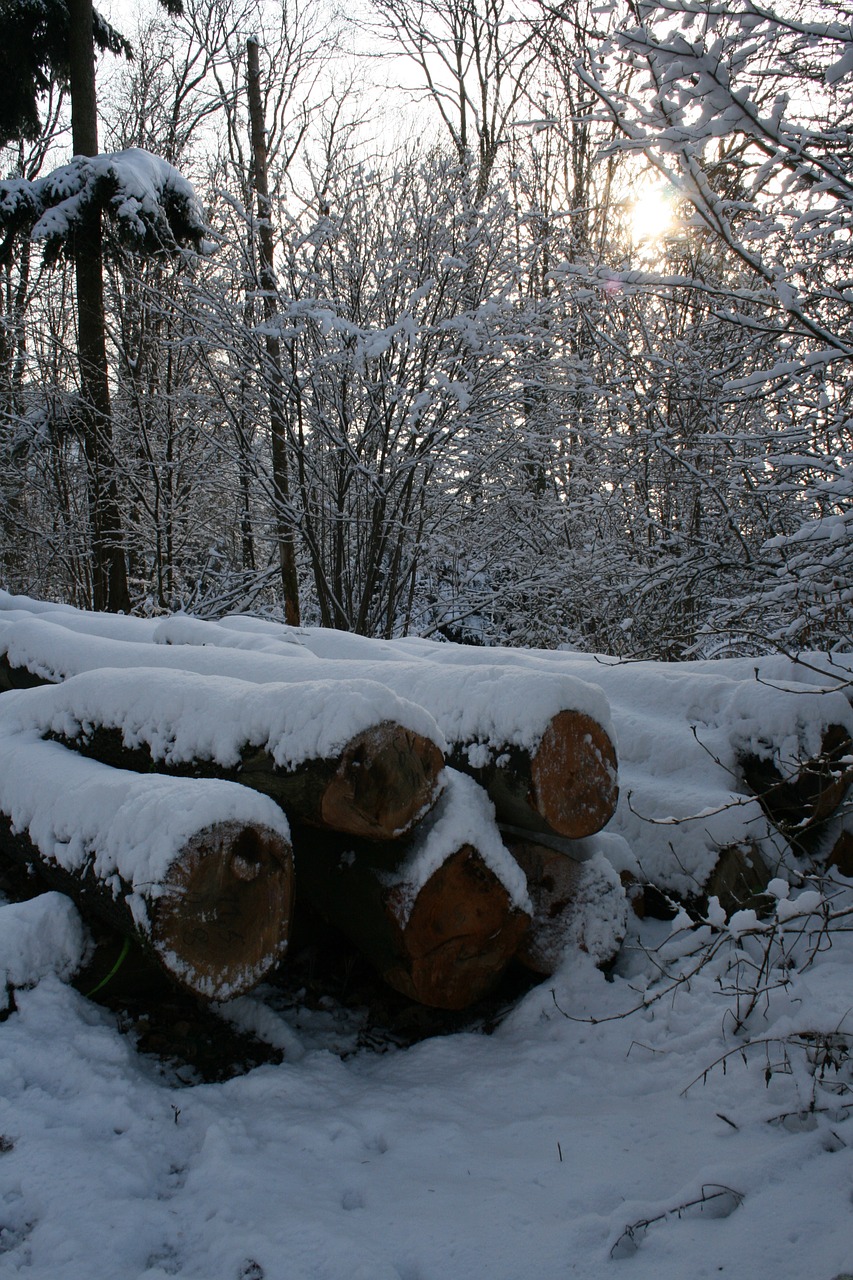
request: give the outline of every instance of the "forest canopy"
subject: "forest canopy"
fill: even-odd
[[[16,33],[15,76],[4,76],[0,361],[0,578],[9,591],[149,614],[185,608],[211,618],[236,607],[386,637],[414,632],[482,643],[569,645],[619,654],[667,657],[846,645],[853,630],[853,236],[853,25],[841,4],[665,3],[558,6],[500,0],[373,1],[347,20],[320,0],[190,0],[178,16],[153,9],[133,25],[96,19],[99,155],[74,162],[63,51],[42,57],[29,2],[2,5]],[[59,254],[22,193],[56,192],[56,174],[110,176],[101,237],[107,396],[94,403],[78,341],[80,251]],[[122,198],[117,157],[148,155],[149,172],[170,177],[176,223],[156,200],[133,238],[123,234],[140,209]],[[38,92],[16,133],[6,123],[28,86]]]

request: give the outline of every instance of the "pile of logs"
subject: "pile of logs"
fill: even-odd
[[[603,696],[568,676],[489,669],[436,673],[429,664],[334,663],[302,669],[264,668],[263,655],[77,636],[46,621],[26,622],[26,661],[17,660],[7,621],[0,663],[0,852],[11,864],[35,869],[46,884],[139,941],[176,983],[205,999],[224,1000],[246,992],[282,961],[301,901],[354,941],[391,988],[433,1008],[463,1009],[486,994],[515,956],[538,972],[551,972],[572,937],[572,908],[592,852],[585,841],[608,822],[618,802],[616,759]]]
[[[318,654],[277,635],[254,644],[237,629],[181,617],[168,620],[156,644],[138,619],[91,623],[71,610],[65,620],[7,608],[0,612],[0,866],[35,869],[47,887],[72,897],[85,917],[97,916],[139,941],[173,982],[203,999],[223,1001],[247,991],[286,959],[295,918],[320,918],[351,939],[391,988],[433,1009],[463,1010],[488,992],[514,958],[541,975],[553,972],[569,948],[583,948],[600,964],[611,958],[625,933],[628,900],[638,914],[675,914],[672,889],[617,875],[619,834],[600,833],[617,810],[617,766],[609,704],[601,690],[559,670],[489,661],[486,653],[455,664],[434,663],[416,647],[387,654],[381,643],[354,638],[343,660],[340,637],[311,636]],[[844,876],[853,872],[853,838],[836,817],[853,780],[849,708],[830,710],[799,761],[778,758],[771,742],[736,750],[736,801],[749,792],[757,796],[769,824],[796,856],[823,852]],[[685,905],[700,917],[711,894],[730,912],[760,894],[776,871],[768,845],[749,830],[718,852],[717,865]],[[757,719],[780,700],[799,694],[768,689]]]

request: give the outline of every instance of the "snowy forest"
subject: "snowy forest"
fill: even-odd
[[[853,1280],[853,1010],[853,24],[841,3],[739,0],[359,0],[171,0],[93,10],[91,0],[0,0],[0,1274],[44,1280],[433,1280]]]
[[[23,126],[8,88],[1,210],[4,317],[0,353],[1,567],[6,589],[91,607],[151,614],[183,608],[211,618],[237,608],[384,637],[417,633],[473,642],[573,646],[621,655],[671,658],[843,645],[851,634],[851,65],[849,16],[843,6],[663,3],[556,6],[463,0],[369,4],[353,16],[321,3],[190,0],[177,17],[156,10],[99,33],[97,147],[99,161],[71,163],[69,82],[43,58]],[[77,314],[85,217],[101,227],[103,299],[100,357]],[[33,5],[4,3],[3,24],[19,23],[4,53],[4,81],[17,75]]]

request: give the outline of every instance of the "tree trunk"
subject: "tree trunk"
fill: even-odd
[[[490,745],[486,763],[479,744],[472,749],[470,744],[454,742],[448,763],[475,778],[488,793],[496,809],[498,821],[536,833],[553,833],[573,840],[588,836],[600,830],[614,814],[618,797],[616,754],[605,729],[584,712],[565,710],[554,715],[534,752],[513,746]]]
[[[741,756],[739,763],[744,780],[757,797],[766,814],[793,845],[809,847],[822,824],[839,809],[853,781],[853,768],[848,761],[853,748],[849,734],[843,725],[834,724],[826,727],[822,737],[821,750],[815,758],[803,761],[792,776],[784,777],[774,760],[752,755]]]
[[[131,776],[79,757],[56,744],[29,740],[27,735],[4,733],[0,739],[0,850],[7,858],[35,866],[48,884],[73,898],[85,916],[89,911],[141,942],[175,982],[204,999],[226,999],[251,989],[281,958],[287,945],[293,893],[292,854],[280,815],[267,824],[256,816],[260,798],[226,784]]]
[[[300,626],[300,613],[293,524],[290,512],[290,487],[280,341],[273,328],[277,315],[277,290],[274,267],[274,247],[267,170],[267,152],[260,79],[258,40],[251,38],[247,42],[248,75],[247,80],[253,167],[253,181],[257,202],[258,232],[259,281],[262,293],[265,319],[266,378],[269,403],[275,524],[286,622],[293,626]]]
[[[102,230],[100,212],[94,209],[82,216],[73,236],[78,319],[78,355],[80,371],[83,446],[86,460],[92,563],[93,601],[95,609],[129,613],[130,604],[112,445],[112,425],[108,381],[102,254]],[[69,56],[72,111],[72,141],[75,154],[93,156],[98,154],[92,0],[69,0],[70,28]]]
[[[600,967],[609,964],[616,955],[627,930],[627,897],[618,876],[606,860],[595,856],[593,848],[584,848],[580,859],[555,848],[502,832],[507,847],[525,873],[533,910],[530,926],[517,952],[519,961],[535,972],[550,976],[571,952],[586,951]]]

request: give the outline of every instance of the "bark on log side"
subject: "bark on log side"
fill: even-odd
[[[846,729],[840,725],[829,725],[824,732],[819,755],[803,762],[793,777],[785,777],[773,760],[751,755],[742,756],[739,763],[744,780],[759,801],[767,816],[793,844],[808,846],[810,837],[841,805],[853,780],[853,765],[844,762],[853,752],[853,744]]]
[[[843,877],[853,879],[853,831],[843,829],[832,846],[827,862],[827,868],[837,870]]]
[[[9,661],[7,655],[3,653],[0,657],[0,693],[20,689],[26,689],[40,686],[50,682],[30,672],[26,667],[13,666]]]
[[[292,819],[359,837],[378,840],[399,838],[431,806],[438,794],[438,777],[445,763],[437,744],[417,733],[392,722],[383,722],[355,736],[335,758],[309,760],[289,770],[277,766],[267,751],[246,747],[239,766],[231,769],[201,758],[185,764],[173,764],[154,757],[147,746],[125,747],[120,729],[97,727],[84,738],[55,739],[88,757],[116,767],[146,773],[153,770],[171,776],[215,778],[236,782],[271,797]]]
[[[599,831],[614,814],[618,798],[616,752],[604,728],[585,713],[565,709],[554,716],[533,754],[515,746],[489,747],[489,763],[479,764],[484,750],[481,744],[453,744],[449,764],[476,779],[494,802],[498,821],[536,833],[550,833],[576,840]]]
[[[287,942],[293,899],[292,851],[279,834],[259,824],[231,822],[200,829],[184,843],[161,884],[152,886],[146,895],[114,875],[108,885],[94,874],[90,859],[85,870],[72,871],[45,855],[25,833],[15,832],[8,816],[0,811],[0,853],[22,865],[33,864],[46,883],[73,898],[84,915],[91,913],[139,942],[156,959],[172,980],[195,995],[211,1000],[229,998],[250,990],[282,958]],[[149,929],[141,928],[127,902],[133,895],[146,897]]]
[[[298,827],[294,832],[297,867],[297,887],[325,919],[351,938],[389,986],[411,999],[435,1008],[460,1011],[488,993],[512,958],[527,927],[529,917],[512,905],[507,890],[470,843],[453,850],[417,890],[404,880],[392,884],[405,860],[407,841],[389,843],[353,842],[321,831]]]
[[[755,899],[763,894],[773,874],[754,841],[747,840],[728,845],[721,849],[717,862],[704,888],[704,899],[716,896],[727,915],[743,908],[755,906]]]
[[[530,925],[517,951],[517,959],[536,973],[552,974],[557,966],[566,944],[567,920],[581,881],[582,864],[563,853],[530,840],[503,835],[507,846],[526,875],[533,911]]]

